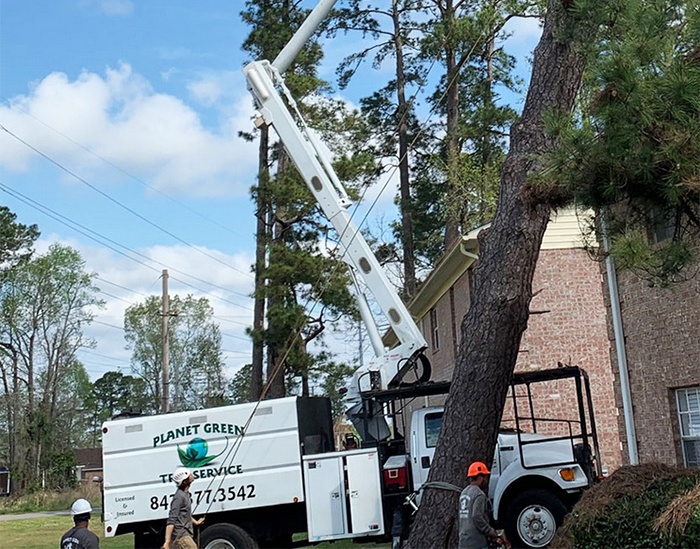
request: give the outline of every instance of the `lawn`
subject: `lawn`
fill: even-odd
[[[0,539],[3,547],[15,547],[25,549],[43,549],[58,547],[62,536],[72,525],[72,520],[70,516],[52,516],[48,517],[5,521],[0,523]],[[131,534],[108,538],[104,537],[102,524],[97,516],[97,520],[91,521],[91,530],[99,536],[101,549],[133,549],[133,535]],[[320,549],[324,548],[341,549],[351,548],[356,549],[365,548],[382,549],[388,549],[390,544],[353,544],[351,540],[346,540],[332,544],[326,543],[315,546]]]
[[[6,521],[0,522],[0,539],[4,547],[15,547],[25,549],[45,549],[59,546],[61,537],[73,524],[72,517],[67,515]],[[101,522],[98,519],[91,521],[91,530],[97,534],[100,539],[100,549],[133,549],[134,542],[131,534],[105,539]]]

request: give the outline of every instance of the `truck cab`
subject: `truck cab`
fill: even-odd
[[[592,407],[588,398],[588,380],[584,371],[575,367],[565,367],[515,376],[510,391],[511,402],[516,399],[511,417],[516,426],[503,429],[499,434],[490,469],[489,498],[492,503],[493,519],[506,529],[508,538],[520,545],[530,547],[544,547],[551,541],[566,512],[571,508],[583,491],[598,479],[599,467],[594,457],[599,454]],[[421,491],[426,482],[441,429],[444,410],[441,405],[414,410],[411,416],[408,457],[412,487],[419,503]],[[554,381],[564,383],[566,379],[573,382],[578,406],[570,408],[583,414],[576,420],[540,415],[535,398],[530,386],[541,382]],[[528,406],[517,408],[517,399],[528,401]]]

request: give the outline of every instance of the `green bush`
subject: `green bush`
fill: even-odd
[[[47,483],[51,488],[60,489],[75,488],[78,484],[75,472],[75,467],[77,463],[74,452],[71,451],[55,452],[50,457],[50,466],[47,472]]]
[[[700,472],[687,470],[683,471],[653,464],[645,466],[624,467],[587,492],[567,518],[551,547],[558,549],[568,548],[605,549],[613,547],[617,549],[662,548],[700,548],[700,497],[695,497],[700,491],[695,490],[700,482]]]

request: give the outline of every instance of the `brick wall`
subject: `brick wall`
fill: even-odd
[[[426,353],[431,362],[433,372],[432,379],[436,381],[447,381],[451,380],[460,337],[461,323],[469,307],[470,301],[469,272],[466,272],[456,280],[455,285],[439,299],[434,308],[437,312],[440,345],[438,349],[433,348],[430,330],[430,313],[426,314],[421,320],[419,325],[428,343],[428,349]]]
[[[556,367],[558,362],[581,366],[590,376],[603,464],[610,472],[621,464],[618,426],[606,324],[606,314],[599,266],[581,249],[541,250],[532,289],[538,294],[532,299],[530,321],[521,343],[519,359],[515,369],[519,371]],[[436,305],[440,330],[440,349],[436,351],[430,348],[427,354],[431,360],[434,380],[449,380],[454,367],[455,355],[454,348],[459,342],[461,321],[469,306],[469,273],[464,273],[453,286],[452,306],[449,292],[445,293]],[[542,389],[538,409],[548,411],[550,416],[572,419],[578,415],[572,413],[573,393],[563,387],[553,385]],[[431,346],[429,314],[419,323]],[[442,404],[442,399],[432,398],[426,402],[430,405]],[[456,321],[452,323],[451,312],[453,308]]]
[[[610,359],[607,332],[607,318],[604,297],[604,287],[598,264],[582,249],[541,250],[533,282],[534,296],[530,306],[531,314],[527,330],[523,335],[516,371],[556,367],[558,362],[582,367],[589,375],[603,466],[611,471],[621,465],[618,417],[613,385],[615,380]],[[562,392],[552,391],[550,410],[559,418],[572,414],[568,409],[574,400],[563,387]]]
[[[683,465],[674,389],[700,385],[700,276],[698,263],[689,270],[693,278],[666,288],[651,285],[628,271],[618,271],[618,285],[637,441],[640,462],[659,461],[672,465]],[[619,427],[624,448],[623,459],[628,463],[628,457],[624,426],[622,414],[619,419]],[[618,369],[611,321],[610,323],[611,359],[617,376]],[[622,409],[618,383],[616,383],[618,406]]]

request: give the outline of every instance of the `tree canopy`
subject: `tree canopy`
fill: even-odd
[[[698,2],[683,0],[639,0],[621,4],[610,23],[601,30],[601,40],[591,45],[591,58],[578,108],[572,117],[553,112],[548,120],[548,129],[563,145],[548,156],[545,170],[534,178],[534,194],[540,193],[555,204],[571,200],[605,214],[605,230],[612,238],[612,253],[623,267],[634,269],[645,277],[666,284],[685,276],[684,269],[697,254],[697,239],[700,229],[700,73]]]
[[[182,298],[176,295],[170,298],[170,318],[168,324],[168,336],[170,348],[170,406],[172,410],[209,407],[214,403],[220,403],[224,392],[223,367],[220,329],[213,319],[213,310],[206,298],[196,298],[191,295]],[[144,301],[128,307],[125,313],[124,326],[127,348],[132,349],[132,370],[145,382],[151,408],[160,411],[162,403],[162,360],[163,354],[161,312],[161,297],[151,296]]]

